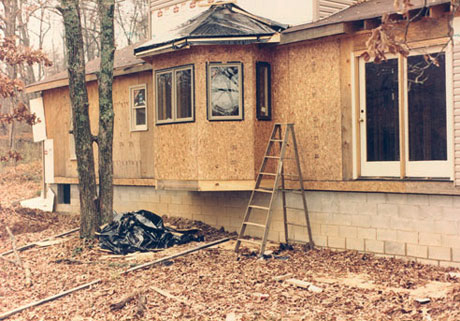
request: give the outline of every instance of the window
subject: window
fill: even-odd
[[[451,77],[449,77],[451,67],[449,53],[423,50],[413,51],[409,57],[391,57],[385,62],[377,64],[360,59],[359,64],[360,93],[359,98],[359,128],[361,156],[361,176],[418,177],[452,178],[453,166],[451,153],[452,145],[452,129],[451,120],[452,106]],[[429,55],[436,58],[436,63],[429,63]]]
[[[194,94],[193,90],[194,86],[194,71],[193,66],[183,66],[155,72],[156,74],[156,124],[162,124],[180,122],[188,122],[194,120]]]
[[[257,62],[256,67],[256,93],[257,97],[256,99],[257,103],[256,107],[257,111],[257,120],[271,120],[271,71],[270,64],[263,62]]]
[[[70,184],[59,184],[57,185],[58,191],[57,195],[58,194],[57,200],[58,204],[71,204],[71,188]]]
[[[130,87],[130,95],[131,117],[131,131],[147,130],[147,86],[144,84],[136,86]]]
[[[207,67],[208,113],[208,120],[243,120],[243,67],[241,63],[209,63]]]

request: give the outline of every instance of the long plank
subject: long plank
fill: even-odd
[[[89,283],[81,285],[81,286],[67,290],[53,296],[51,296],[42,300],[33,302],[15,309],[7,312],[0,315],[0,320],[3,320],[13,315],[29,308],[33,307],[52,301],[69,294],[89,287],[102,281],[102,279],[98,279]]]
[[[202,245],[191,249],[186,250],[176,254],[166,257],[160,258],[160,259],[137,266],[131,268],[120,273],[121,275],[141,269],[166,261],[182,256],[213,246],[219,244],[229,241],[232,238],[224,238],[219,240]]]
[[[57,235],[52,236],[36,242],[27,244],[21,247],[17,248],[17,251],[21,252],[33,247],[35,247],[37,242],[38,243],[48,241],[52,239],[57,238],[71,234],[76,232],[79,231],[79,228],[75,228],[75,229],[70,230]],[[10,250],[0,254],[0,256],[5,256],[13,253],[13,250]]]
[[[78,286],[80,287],[73,288],[42,300],[33,302],[23,306],[10,311],[4,313],[0,315],[0,320],[3,320],[13,315],[29,308],[34,307],[59,298],[80,290],[85,289],[95,284],[100,283],[103,279],[97,279],[97,280]],[[229,241],[232,238],[225,238],[212,242],[169,256],[161,258],[160,259],[137,266],[121,272],[118,275],[122,275],[160,263],[166,261],[182,256],[219,244]]]

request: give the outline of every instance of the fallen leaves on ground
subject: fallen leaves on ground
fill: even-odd
[[[26,287],[22,268],[0,259],[0,314],[23,305],[98,279],[103,281],[88,288],[11,316],[8,320],[68,320],[72,321],[95,320],[332,320],[460,320],[460,284],[456,270],[349,251],[335,251],[324,249],[304,250],[301,246],[279,253],[268,259],[258,259],[245,249],[238,255],[226,246],[207,249],[124,275],[119,273],[133,266],[195,247],[199,243],[191,243],[143,256],[127,258],[122,256],[108,255],[98,249],[97,241],[84,241],[75,233],[62,242],[45,247],[36,247],[20,253],[22,259],[28,263],[32,270],[33,286]],[[9,216],[15,217],[14,222],[23,222],[17,229],[18,246],[69,230],[77,224],[77,217],[59,214],[31,213],[16,208],[13,214],[8,210],[12,205],[7,203],[0,212],[1,221],[11,223]],[[208,241],[228,235],[222,230],[218,230],[201,223],[175,218],[165,218],[165,222],[178,228],[200,228]],[[413,296],[416,290],[426,287],[434,282],[445,285],[445,295],[433,295],[427,304],[417,303]],[[272,278],[292,273],[292,278],[308,282],[323,290],[317,293]],[[8,238],[0,236],[0,249],[9,250],[11,246]],[[111,309],[111,305],[127,299],[120,309]],[[33,226],[44,222],[40,231],[34,231]]]

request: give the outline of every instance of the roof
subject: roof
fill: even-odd
[[[236,43],[240,44],[245,43],[258,43],[266,41],[260,38],[262,36],[271,36],[287,28],[288,26],[257,16],[253,15],[232,3],[213,5],[207,10],[199,14],[181,25],[159,35],[155,38],[141,45],[134,49],[135,54],[139,54],[143,52],[168,45],[174,47],[180,41],[187,44],[196,43],[203,43],[207,41],[212,41],[213,43],[226,44]]]
[[[134,48],[146,41],[143,41],[123,48],[115,51],[114,64],[114,75],[117,76],[139,71],[142,70],[150,70],[151,66],[141,59],[133,55]],[[34,92],[46,89],[56,88],[66,86],[68,85],[68,72],[66,70],[45,78],[42,80],[29,85],[26,88],[26,92]],[[95,80],[96,73],[99,71],[100,65],[100,58],[97,58],[90,61],[86,64],[86,70],[87,80]]]
[[[380,17],[385,13],[393,14],[398,13],[394,6],[394,0],[369,0],[350,6],[350,7],[328,17],[312,23],[307,23],[289,28],[283,31],[282,34],[287,34],[303,30],[315,28],[340,23],[358,21]],[[430,7],[446,3],[450,3],[450,0],[425,0],[411,0],[410,2],[412,5],[411,10],[419,9],[425,7]]]

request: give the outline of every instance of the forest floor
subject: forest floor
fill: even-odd
[[[110,255],[99,250],[97,241],[83,241],[74,233],[58,239],[54,242],[40,243],[34,247],[19,253],[22,261],[30,267],[32,284],[27,287],[24,269],[12,263],[15,255],[8,255],[0,260],[0,315],[21,306],[98,279],[99,283],[58,299],[10,316],[7,320],[68,320],[72,321],[103,320],[347,320],[460,320],[460,271],[350,251],[333,251],[324,249],[306,250],[300,246],[277,253],[278,244],[271,245],[277,255],[267,259],[257,259],[248,248],[239,255],[233,252],[234,240],[156,265],[125,274],[120,273],[131,267],[195,247],[202,243],[191,243],[158,252],[122,256]],[[17,204],[18,200],[36,196],[40,188],[40,166],[38,162],[13,168],[4,168],[0,174],[0,254],[11,249],[11,240],[5,230],[7,225],[12,231],[19,247],[78,227],[78,215],[51,213],[22,209]],[[198,222],[166,217],[165,222],[180,227],[199,226],[205,233],[206,242],[230,236],[224,232]],[[293,279],[306,282],[307,288],[293,285],[286,281],[279,281],[274,277],[286,275]],[[126,298],[130,298],[116,310],[113,305]],[[422,298],[428,303],[418,303]]]

